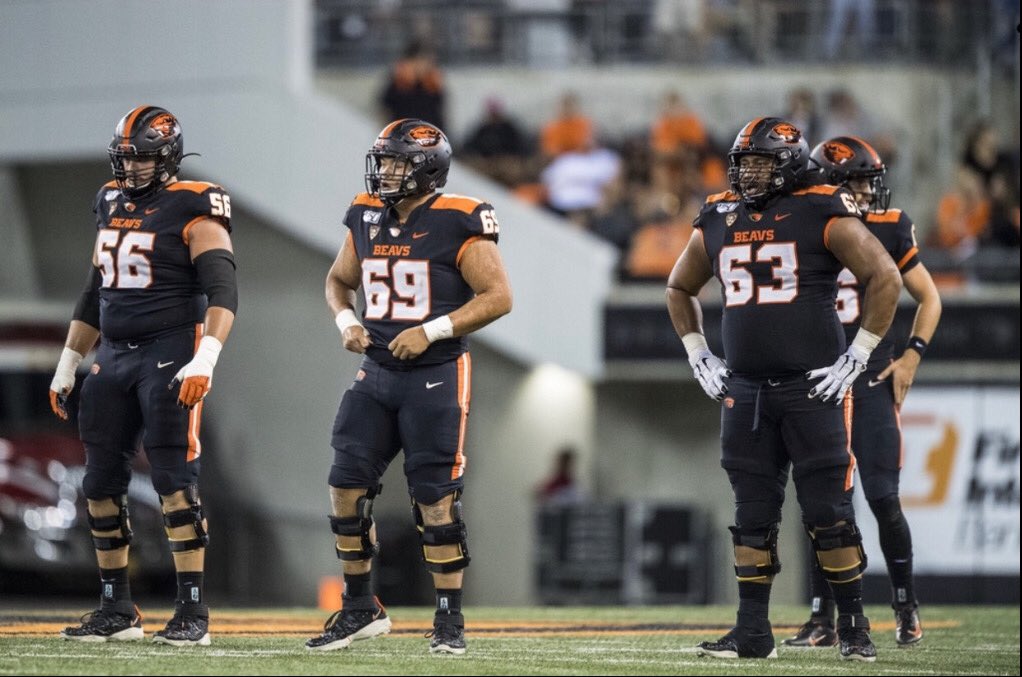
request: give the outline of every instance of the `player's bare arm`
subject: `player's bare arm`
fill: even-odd
[[[900,357],[882,371],[878,378],[883,380],[891,376],[893,380],[894,399],[897,405],[902,404],[912,384],[922,357],[920,350],[931,340],[938,324],[942,311],[942,303],[934,281],[924,265],[918,264],[901,277],[905,288],[919,304],[912,327],[911,335],[913,339]],[[921,346],[916,345],[916,340],[923,341]]]
[[[210,392],[212,383],[212,372],[233,325],[237,303],[237,288],[232,244],[229,233],[223,224],[213,219],[202,219],[190,228],[188,241],[190,258],[198,273],[199,281],[208,299],[208,305],[204,319],[204,332],[195,355],[192,360],[176,373],[170,385],[171,389],[180,382],[178,402],[181,407],[192,408]]]
[[[701,308],[696,297],[704,285],[714,276],[701,231],[696,230],[674,266],[669,276],[666,294],[669,313],[676,332],[680,338],[692,332],[702,333],[702,317]]]
[[[363,355],[371,343],[368,334],[355,315],[356,292],[361,283],[361,267],[349,232],[327,275],[325,285],[325,296],[332,315],[341,333],[344,349]]]
[[[469,245],[462,258],[460,272],[475,294],[473,298],[446,317],[432,322],[450,322],[449,336],[445,331],[441,338],[451,338],[469,334],[483,327],[511,311],[512,303],[511,287],[496,244],[492,240],[480,239]],[[403,331],[387,346],[398,359],[413,359],[423,353],[436,338],[430,335],[431,329],[423,324]]]

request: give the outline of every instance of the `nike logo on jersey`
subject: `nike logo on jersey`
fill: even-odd
[[[148,208],[144,210],[144,214],[148,216],[154,213],[160,209],[159,207],[154,207],[156,208]]]
[[[774,220],[776,221],[780,221],[790,216],[791,215],[790,211],[789,213],[779,214],[775,214],[774,216]]]
[[[875,387],[885,382],[884,380],[874,380],[870,379],[867,385],[871,388]]]
[[[427,232],[420,232],[422,233],[417,232],[412,234],[412,238],[415,239],[419,239],[429,234],[428,230]]]
[[[157,363],[157,367],[158,369],[162,369],[175,363],[173,362],[175,361],[170,361],[168,362],[159,362]]]
[[[427,381],[425,385],[426,389],[432,389],[443,384],[445,382],[441,382],[431,383]]]

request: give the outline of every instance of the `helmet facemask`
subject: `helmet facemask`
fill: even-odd
[[[785,185],[779,170],[791,161],[791,152],[785,149],[773,153],[753,152],[736,152],[729,154],[728,178],[733,190],[750,206],[755,207],[759,206]],[[752,162],[751,158],[760,158],[762,162]],[[744,158],[750,158],[750,161],[742,162]]]
[[[884,178],[886,167],[879,170],[848,176],[841,185],[843,185],[852,191],[858,204],[863,211],[869,211],[877,213],[885,213],[889,206],[891,195],[890,189],[885,185]],[[856,190],[851,185],[853,181],[865,181],[869,192]],[[868,195],[868,200],[859,197]]]
[[[386,151],[370,150],[366,156],[366,165],[365,178],[367,191],[377,196],[387,204],[395,204],[405,198],[419,195],[431,191],[430,187],[420,186],[415,169],[425,163],[425,156],[421,154],[408,155]]]

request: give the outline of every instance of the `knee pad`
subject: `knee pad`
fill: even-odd
[[[116,503],[122,494],[126,494],[130,479],[130,474],[126,474],[120,477],[113,477],[106,473],[99,473],[94,470],[87,469],[83,479],[83,495],[88,499],[96,501],[111,497]]]
[[[88,523],[93,532],[92,537],[95,549],[104,551],[115,550],[128,546],[132,540],[133,534],[129,525],[129,513],[126,493],[121,495],[108,497],[120,508],[117,515],[97,517],[87,512]],[[116,530],[120,532],[120,536],[108,537],[97,536],[94,532],[107,532]]]
[[[430,572],[443,574],[456,572],[465,568],[469,565],[470,559],[467,547],[467,531],[466,526],[462,519],[462,505],[456,493],[452,506],[453,522],[442,525],[425,525],[421,510],[416,502],[412,499],[412,512],[421,541],[423,561]],[[453,558],[441,560],[431,558],[426,546],[443,546],[445,545],[459,545],[459,555]]]
[[[738,565],[736,554],[735,574],[739,581],[749,581],[764,578],[775,575],[781,571],[781,566],[777,550],[777,545],[779,530],[776,526],[766,529],[757,529],[741,528],[736,526],[728,527],[732,534],[733,544],[737,546],[743,546],[766,552],[769,560],[768,564],[752,565]]]
[[[850,520],[843,524],[824,528],[815,527],[806,523],[806,528],[814,547],[821,570],[825,578],[832,584],[838,584],[849,583],[861,577],[866,570],[867,558],[863,548],[861,534],[854,521]],[[825,566],[820,559],[820,554],[829,551],[839,550],[846,548],[854,548],[857,559],[855,563],[847,566],[836,568]]]
[[[191,551],[206,547],[209,543],[209,537],[203,525],[204,513],[198,497],[198,486],[193,484],[188,486],[183,489],[189,508],[164,513],[163,518],[167,533],[171,551],[175,553]],[[169,532],[171,528],[183,527],[184,526],[192,526],[194,531],[194,537],[179,540],[171,538]],[[161,506],[164,498],[161,496]]]
[[[382,484],[369,488],[364,496],[358,498],[356,504],[356,515],[345,517],[330,516],[331,530],[335,535],[344,536],[358,536],[361,540],[359,549],[342,549],[339,545],[335,545],[335,551],[338,559],[345,561],[360,561],[369,560],[379,552],[379,546],[371,540],[371,530],[374,524],[372,516],[372,509],[374,500],[382,491]]]

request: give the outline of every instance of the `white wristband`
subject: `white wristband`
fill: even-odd
[[[349,328],[353,326],[362,326],[357,317],[352,309],[346,308],[339,312],[335,317],[335,323],[342,335]]]
[[[448,314],[440,317],[423,324],[422,326],[427,339],[431,344],[438,340],[453,338],[453,324]]]
[[[206,362],[211,369],[216,365],[218,358],[223,346],[219,340],[211,336],[205,336],[200,340],[198,348],[192,361],[199,360]]]
[[[708,350],[708,345],[703,334],[696,332],[691,332],[682,337],[682,341],[689,356],[692,356],[701,350]]]
[[[860,327],[851,345],[865,351],[868,357],[882,340],[882,337]]]
[[[83,358],[82,355],[70,348],[64,347],[60,356],[51,388],[52,389],[59,392],[58,382],[62,380],[69,380],[73,385],[76,371]]]

